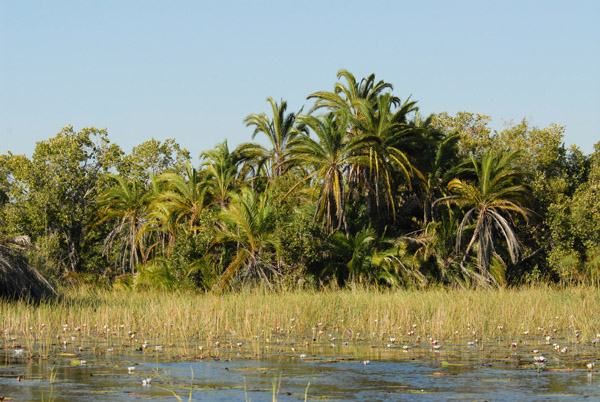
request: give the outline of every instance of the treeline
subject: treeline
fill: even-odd
[[[532,127],[524,120],[499,132],[489,129],[490,117],[461,111],[455,117],[445,113],[422,117],[415,101],[394,96],[392,85],[371,76],[358,81],[349,71],[341,70],[333,91],[320,91],[307,96],[315,104],[308,113],[288,111],[286,102],[268,99],[269,113],[251,114],[244,121],[268,146],[249,141],[231,150],[226,141],[201,154],[199,164],[173,140],[143,142],[126,155],[119,146],[110,142],[106,130],[64,128],[54,137],[38,143],[31,158],[10,153],[0,156],[0,245],[26,253],[30,263],[53,281],[84,281],[165,288],[186,287],[220,290],[252,285],[280,288],[365,285],[378,287],[475,286],[501,286],[540,282],[600,283],[600,142],[592,155],[585,155],[576,147],[564,148],[562,126]]]

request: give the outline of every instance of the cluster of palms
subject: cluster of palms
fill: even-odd
[[[292,280],[345,284],[425,284],[433,280],[448,283],[503,284],[506,267],[519,259],[519,244],[514,230],[517,221],[527,221],[527,193],[522,174],[515,166],[516,153],[491,151],[480,157],[461,158],[458,152],[459,135],[445,135],[433,128],[428,119],[421,119],[415,101],[402,101],[392,94],[392,86],[371,76],[358,81],[349,71],[341,70],[333,92],[317,92],[307,97],[315,102],[309,114],[287,112],[287,103],[268,99],[273,114],[251,114],[244,121],[255,130],[253,136],[267,136],[269,147],[247,142],[230,151],[226,141],[201,154],[202,163],[199,169],[188,166],[185,172],[172,172],[153,177],[149,183],[113,175],[112,184],[98,199],[95,225],[109,225],[104,251],[120,269],[140,279],[158,277],[157,283],[170,284],[189,279],[211,290],[247,283],[259,283],[271,286]],[[175,256],[187,242],[197,246],[181,260]],[[178,260],[176,268],[170,261]]]

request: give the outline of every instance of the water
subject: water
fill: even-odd
[[[257,344],[238,346],[235,341],[225,341],[209,350],[172,345],[157,349],[155,344],[143,349],[136,345],[104,345],[95,341],[87,345],[65,347],[57,343],[48,347],[48,358],[28,357],[28,351],[13,345],[0,351],[0,395],[15,401],[76,401],[80,402],[185,400],[200,401],[270,401],[274,399],[281,401],[315,400],[422,401],[468,400],[473,401],[511,400],[527,401],[600,399],[600,372],[589,370],[585,365],[600,358],[598,350],[589,344],[570,344],[568,353],[561,353],[551,344],[521,340],[515,349],[508,340],[469,345],[465,342],[442,344],[436,350],[429,342],[392,345],[362,342],[332,345],[328,342],[308,346],[279,342],[260,344],[260,358],[255,358]],[[547,362],[543,367],[534,365],[534,356],[546,356]],[[151,385],[143,385],[142,380],[151,378]]]

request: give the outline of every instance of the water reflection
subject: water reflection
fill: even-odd
[[[389,401],[398,400],[428,400],[433,401],[459,399],[530,400],[579,399],[583,396],[600,399],[598,381],[586,365],[598,359],[598,349],[575,344],[568,357],[555,352],[551,344],[522,344],[515,350],[508,341],[496,341],[470,345],[464,341],[433,348],[429,343],[402,345],[359,342],[352,344],[313,344],[301,347],[296,344],[261,344],[261,358],[255,359],[253,350],[233,342],[222,341],[220,347],[198,355],[185,354],[182,347],[170,345],[164,349],[111,345],[112,352],[103,344],[82,345],[79,353],[65,353],[57,343],[45,359],[41,357],[28,358],[27,350],[18,354],[7,348],[1,351],[0,382],[0,396],[9,397],[16,401],[61,401],[96,402],[122,400],[175,400],[175,394],[186,401],[192,391],[192,401],[208,400],[225,401],[272,400],[274,392],[278,401],[292,401],[308,399]],[[534,356],[547,356],[546,366],[538,371]],[[147,378],[152,378],[150,385],[141,384]]]

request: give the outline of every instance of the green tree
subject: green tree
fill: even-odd
[[[595,147],[595,151],[589,158],[589,164],[587,180],[578,185],[572,196],[564,193],[550,205],[547,220],[550,235],[551,245],[548,255],[548,261],[552,270],[557,273],[561,280],[565,282],[576,282],[587,281],[597,284],[600,279],[600,239],[600,177],[600,142]]]
[[[225,207],[229,200],[231,192],[243,184],[248,174],[253,171],[257,171],[251,165],[256,161],[257,153],[260,153],[255,144],[245,143],[238,146],[232,151],[230,151],[226,140],[211,150],[202,153],[201,157],[207,177],[207,184],[214,203],[221,207]]]
[[[489,126],[492,117],[486,115],[462,111],[452,117],[446,111],[433,116],[432,122],[432,126],[436,129],[447,135],[456,134],[460,135],[459,148],[460,157],[467,157],[471,154],[481,157],[487,150],[491,148],[494,141],[492,130]]]
[[[138,180],[129,181],[119,176],[112,175],[111,177],[114,182],[113,186],[105,190],[98,198],[98,207],[94,224],[99,225],[105,222],[109,223],[111,229],[105,239],[104,244],[104,252],[107,256],[114,248],[118,248],[117,254],[121,265],[122,274],[127,266],[131,273],[135,273],[135,267],[140,261],[140,252],[138,247],[139,237],[147,212],[147,200],[148,194],[142,182]]]
[[[346,113],[355,118],[359,118],[360,112],[357,106],[360,101],[366,103],[372,107],[376,107],[378,98],[384,91],[393,89],[392,85],[381,80],[375,83],[375,74],[372,74],[367,77],[357,81],[354,75],[347,70],[341,69],[337,75],[338,79],[344,78],[346,84],[339,82],[335,84],[333,92],[327,91],[319,91],[309,95],[307,99],[316,99],[315,104],[312,110],[317,110],[322,108],[326,108],[335,113],[339,112]],[[396,98],[391,98],[392,102],[396,103],[400,101]]]
[[[367,214],[372,218],[391,217],[395,220],[396,215],[394,193],[398,187],[404,185],[407,189],[411,189],[411,182],[414,177],[424,180],[423,176],[413,163],[416,151],[421,148],[425,148],[425,138],[419,133],[420,129],[409,123],[409,115],[417,111],[416,102],[408,100],[402,104],[394,112],[393,107],[400,100],[387,93],[378,96],[376,107],[363,99],[354,102],[359,115],[359,118],[352,118],[354,126],[363,145],[354,152],[356,162],[350,166],[348,180],[353,188],[363,189],[367,205]]]
[[[280,245],[277,238],[274,234],[274,211],[271,200],[266,192],[257,197],[255,193],[249,188],[245,187],[237,194],[232,194],[232,199],[230,204],[222,210],[219,216],[223,223],[216,233],[215,242],[222,245],[235,245],[235,255],[224,271],[215,289],[220,291],[230,284],[233,279],[238,278],[240,282],[245,283],[251,281],[263,281],[270,286],[273,277],[279,276],[278,261],[273,262],[271,258],[274,253],[279,253]]]
[[[350,138],[346,134],[348,115],[341,114],[337,116],[331,114],[321,118],[311,116],[301,116],[300,120],[317,135],[317,141],[306,135],[296,138],[293,145],[294,153],[289,157],[292,163],[310,167],[311,171],[290,190],[290,192],[300,185],[313,179],[313,186],[319,192],[314,220],[322,222],[327,231],[343,230],[348,234],[348,228],[345,211],[347,198],[347,192],[344,172],[356,159],[352,152],[363,145],[364,138]]]
[[[190,155],[189,151],[177,144],[174,139],[166,139],[163,143],[159,140],[152,139],[143,142],[132,149],[131,153],[123,157],[118,167],[121,175],[129,179],[140,180],[147,184],[152,176],[157,176],[166,172],[171,172],[183,174],[185,170],[185,166],[190,163]]]
[[[273,117],[270,119],[265,113],[248,115],[244,120],[247,126],[254,126],[255,128],[252,138],[254,139],[258,133],[262,133],[266,135],[271,145],[271,149],[264,152],[264,156],[268,161],[270,168],[269,174],[271,178],[278,177],[284,173],[286,168],[286,163],[289,147],[295,137],[299,135],[304,129],[296,123],[298,114],[292,113],[286,113],[287,107],[287,102],[282,100],[280,104],[269,97],[267,100],[271,106]]]
[[[166,185],[166,190],[158,195],[155,201],[164,205],[174,219],[175,225],[182,225],[186,232],[194,234],[197,232],[201,213],[207,207],[210,202],[210,197],[208,194],[208,186],[206,178],[202,177],[202,173],[189,165],[185,169],[185,176],[174,173],[166,173],[157,178]]]
[[[437,201],[452,203],[464,208],[465,212],[458,229],[456,246],[459,250],[468,224],[472,224],[472,234],[465,250],[460,264],[461,268],[466,275],[475,279],[479,284],[498,283],[504,283],[504,272],[490,272],[490,266],[493,257],[505,267],[504,261],[498,252],[494,237],[497,233],[505,241],[507,250],[513,263],[517,262],[519,254],[519,243],[514,230],[514,214],[520,215],[526,222],[530,211],[525,206],[528,202],[530,192],[524,182],[524,175],[515,164],[519,154],[515,152],[506,152],[496,153],[492,151],[487,151],[479,162],[472,155],[469,169],[475,178],[474,182],[457,179],[452,180],[448,185],[448,189],[452,194]],[[475,246],[477,251],[477,272],[470,271],[463,265]]]
[[[84,269],[83,253],[90,253],[90,247],[85,247],[86,232],[96,199],[103,186],[106,176],[114,167],[119,160],[122,152],[118,146],[109,143],[107,131],[94,128],[85,128],[78,132],[69,126],[62,129],[56,136],[45,141],[38,142],[30,162],[21,164],[15,173],[21,183],[16,186],[22,193],[18,202],[27,224],[25,234],[29,235],[37,249],[41,250],[50,245],[54,249],[46,255],[52,259],[44,263],[59,271],[80,271]]]

